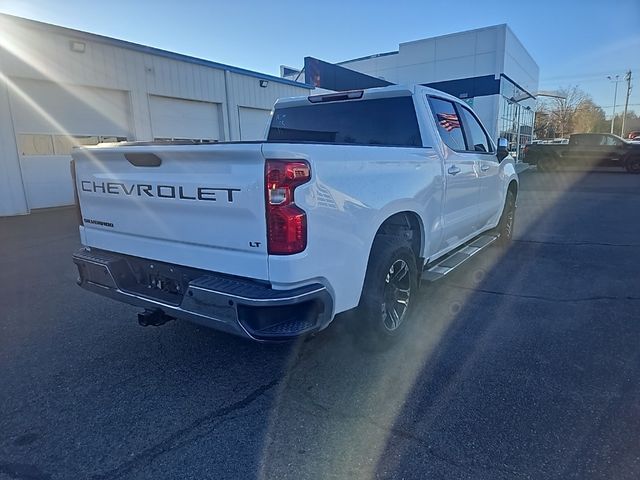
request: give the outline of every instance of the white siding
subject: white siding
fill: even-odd
[[[400,59],[398,53],[392,53],[359,60],[349,61],[341,63],[339,65],[379,78],[386,80],[393,83],[402,83],[398,70],[406,65],[398,63]]]
[[[504,72],[515,82],[530,93],[535,93],[538,91],[539,71],[539,67],[521,43],[509,28],[505,28],[505,41]]]
[[[271,117],[270,114],[270,110],[244,107],[238,107],[239,116],[240,136],[240,140],[262,140],[266,138],[266,129]]]
[[[7,86],[0,78],[0,216],[22,214],[29,213],[23,186],[16,141],[16,137],[13,127]],[[0,72],[2,68],[2,60],[0,57]]]
[[[70,156],[62,155],[37,155],[33,156],[22,156],[20,163],[29,209],[62,206],[72,204],[74,200],[73,187],[70,172]]]

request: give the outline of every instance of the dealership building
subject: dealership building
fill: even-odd
[[[274,101],[281,97],[309,94],[311,87],[302,83],[93,34],[0,14],[0,216],[26,214],[33,209],[73,204],[73,190],[69,167],[71,149],[76,145],[90,145],[106,141],[133,140],[189,139],[203,142],[234,140],[255,140],[263,137]]]
[[[532,57],[507,25],[503,24],[478,29],[402,43],[396,51],[381,53],[333,64],[311,57],[305,58],[303,72],[282,66],[281,73],[285,78],[298,79],[304,78],[305,82],[324,89],[340,91],[398,84],[419,84],[438,89],[464,100],[474,109],[493,138],[503,137],[508,138],[512,152],[519,152],[531,139],[533,133],[535,98],[539,81],[539,68]]]

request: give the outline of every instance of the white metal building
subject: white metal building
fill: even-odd
[[[233,140],[255,140],[263,138],[273,103],[281,97],[309,94],[310,86],[301,83],[93,34],[0,14],[0,216],[28,213],[31,209],[73,204],[73,192],[69,166],[71,148],[76,145],[118,140],[192,139],[206,142]]]
[[[305,58],[304,77],[307,83],[332,90],[341,90],[393,84],[421,84],[441,90],[465,100],[471,105],[494,138],[501,136],[509,139],[514,150],[530,141],[533,129],[535,97],[538,89],[539,67],[506,23],[442,36],[423,39],[400,44],[398,50],[350,60],[333,65],[309,57]],[[299,76],[295,69],[283,67],[280,74],[292,79]]]

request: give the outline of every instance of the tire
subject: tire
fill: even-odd
[[[367,350],[381,351],[387,349],[403,336],[414,313],[418,290],[418,273],[415,254],[406,240],[395,236],[381,235],[375,239],[372,249],[366,274],[360,304],[356,311],[356,317],[352,323],[357,342]]]
[[[494,234],[500,235],[496,242],[499,247],[506,248],[511,244],[512,240],[514,227],[516,208],[516,196],[513,190],[508,190],[505,201],[505,205],[497,227],[493,231]]]
[[[631,158],[628,158],[625,162],[625,168],[627,172],[636,174],[640,174],[640,157],[635,157]]]
[[[540,172],[549,172],[554,171],[558,169],[558,159],[554,156],[549,156],[551,157],[546,157],[539,160],[537,164],[537,170]]]
[[[539,159],[537,155],[528,155],[528,156],[524,158],[524,162],[531,166],[535,166],[539,171],[539,163],[540,163]]]

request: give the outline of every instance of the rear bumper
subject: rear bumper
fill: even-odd
[[[94,249],[83,249],[72,255],[79,272],[78,284],[85,289],[113,299],[149,310],[161,310],[165,315],[190,321],[215,329],[259,341],[283,341],[320,330],[329,324],[333,315],[333,300],[326,288],[318,283],[287,290],[274,290],[266,283],[162,263]],[[148,272],[169,271],[179,279],[176,283],[180,285],[168,293],[145,281]]]

